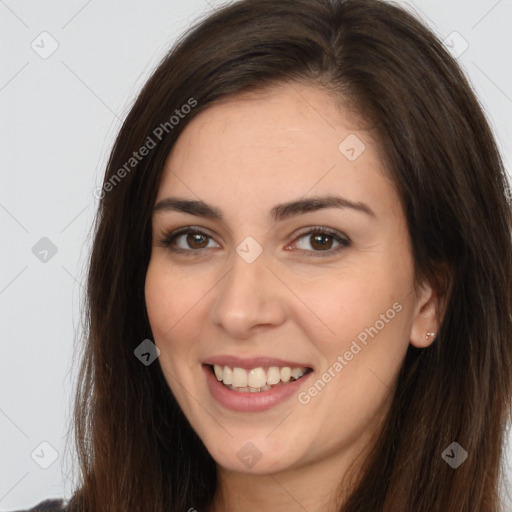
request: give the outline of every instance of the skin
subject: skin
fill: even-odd
[[[426,284],[415,295],[412,254],[405,216],[392,183],[387,179],[376,143],[358,120],[321,88],[300,84],[288,84],[230,98],[203,111],[187,125],[167,159],[155,203],[169,196],[203,201],[223,211],[224,222],[175,211],[162,211],[152,214],[153,247],[146,278],[146,305],[163,373],[180,406],[217,464],[220,484],[211,510],[335,511],[333,498],[343,476],[355,475],[363,456],[372,448],[372,434],[377,432],[389,407],[396,378],[409,344],[424,348],[434,340],[425,333],[437,330],[435,292]],[[332,380],[305,405],[295,395],[265,412],[242,413],[225,409],[210,395],[200,362],[213,355],[228,354],[243,357],[268,356],[308,363],[314,372],[310,384],[320,378],[350,347],[359,334],[377,322],[397,302],[402,308],[365,344]],[[275,223],[268,214],[274,205],[301,198],[334,194],[368,205],[376,217],[352,209],[328,208],[297,215]],[[183,235],[174,244],[194,255],[177,254],[160,243],[167,233],[188,226],[199,226],[210,238],[197,240]],[[352,243],[338,250],[340,243],[328,236],[324,250],[304,228],[316,226],[335,229]],[[252,264],[238,255],[235,248],[250,235],[264,250]],[[337,147],[350,134],[356,135],[367,148],[352,162]],[[251,468],[244,466],[236,453],[250,441],[262,456]]]

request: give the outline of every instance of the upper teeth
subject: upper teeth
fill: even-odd
[[[307,372],[308,368],[273,367],[269,367],[266,371],[263,367],[259,367],[249,370],[237,367],[214,365],[214,372],[218,380],[223,382],[224,384],[242,388],[246,387],[257,388],[261,388],[267,385],[273,385],[277,384],[281,381],[288,382],[291,377],[298,379]]]

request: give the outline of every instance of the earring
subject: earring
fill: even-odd
[[[427,341],[430,335],[431,336],[434,338],[436,337],[436,333],[434,332],[428,332],[425,338]]]

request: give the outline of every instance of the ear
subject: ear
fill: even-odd
[[[431,285],[425,283],[419,290],[417,296],[410,337],[410,343],[417,348],[425,348],[431,345],[436,338],[439,330],[440,306],[441,308],[439,297],[433,289]]]

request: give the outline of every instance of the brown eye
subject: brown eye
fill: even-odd
[[[197,233],[189,233],[186,238],[186,242],[190,248],[204,248],[207,246],[208,242],[208,238],[206,235]]]
[[[327,228],[315,227],[299,235],[293,245],[297,247],[299,251],[303,253],[307,256],[327,256],[336,254],[341,250],[351,245],[351,241],[344,235],[338,231]]]
[[[331,248],[334,241],[333,237],[329,235],[323,234],[314,234],[316,235],[311,235],[310,239],[310,243],[313,248],[320,250],[325,250]]]
[[[212,237],[205,233],[196,229],[188,228],[167,234],[160,242],[161,246],[167,248],[173,252],[193,255],[195,253],[200,254],[202,249],[207,249],[215,246],[208,245],[209,243],[214,241]]]

